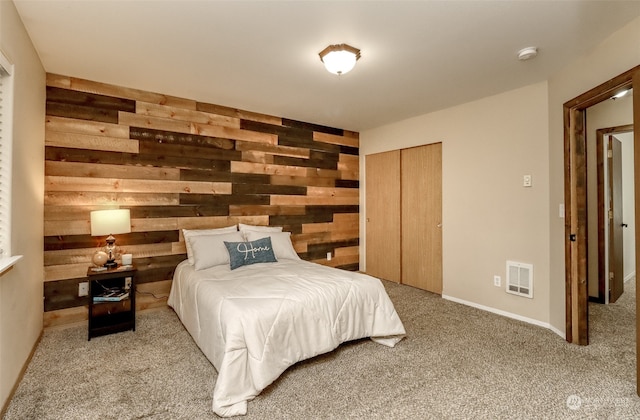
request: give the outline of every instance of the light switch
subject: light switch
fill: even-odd
[[[532,185],[532,176],[530,175],[524,175],[523,178],[523,186],[526,187],[531,187]]]

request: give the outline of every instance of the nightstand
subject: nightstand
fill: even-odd
[[[93,271],[91,267],[87,270],[87,277],[89,285],[88,336],[88,341],[93,337],[129,330],[135,331],[135,277],[137,269],[133,266],[120,266],[116,268],[99,271]]]

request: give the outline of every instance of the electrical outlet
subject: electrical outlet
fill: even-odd
[[[127,290],[131,288],[132,281],[132,277],[126,277],[125,280],[125,290]]]
[[[501,286],[501,277],[497,275],[495,275],[494,278],[494,286],[499,287]]]
[[[79,297],[88,296],[89,292],[89,286],[88,282],[80,282],[78,285],[78,295]]]
[[[330,261],[331,261],[332,257],[332,256],[331,252],[327,252],[327,260]]]

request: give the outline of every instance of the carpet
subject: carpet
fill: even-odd
[[[561,337],[545,329],[442,299],[438,296],[407,286],[383,282],[407,330],[407,337],[394,348],[388,348],[366,339],[347,343],[332,352],[297,364],[288,370],[249,404],[246,419],[417,419],[466,419],[597,418],[640,419],[640,398],[636,396],[635,369],[635,286],[630,282],[618,303],[607,305],[590,304],[591,345],[583,347],[566,343]],[[46,331],[3,419],[217,419],[211,408],[211,396],[217,372],[200,351],[170,308],[137,314],[137,330],[87,340],[86,327],[80,326]]]

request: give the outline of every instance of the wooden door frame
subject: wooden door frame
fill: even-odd
[[[586,194],[587,190],[586,141],[585,112],[587,108],[610,98],[616,94],[629,88],[634,87],[633,107],[634,125],[640,126],[640,65],[598,86],[563,104],[564,128],[564,168],[565,190],[565,267],[566,319],[566,341],[584,346],[588,344],[588,300],[587,277],[587,205]],[[635,204],[636,218],[640,217],[640,171],[636,171],[634,175],[635,181]],[[640,169],[640,147],[634,147],[634,166]],[[637,311],[636,341],[637,349],[640,336],[640,318]],[[637,243],[640,236],[640,224],[638,223],[635,234]],[[636,250],[636,265],[640,259],[640,246]],[[634,134],[634,145],[640,134]],[[640,363],[637,374],[640,379]],[[640,294],[637,290],[636,302]]]
[[[597,196],[598,220],[598,298],[589,297],[589,301],[605,304],[607,300],[606,298],[605,261],[607,257],[605,253],[605,201],[604,168],[605,155],[603,150],[604,138],[606,136],[631,132],[635,129],[633,123],[628,125],[608,127],[596,130],[597,180],[598,191]]]

